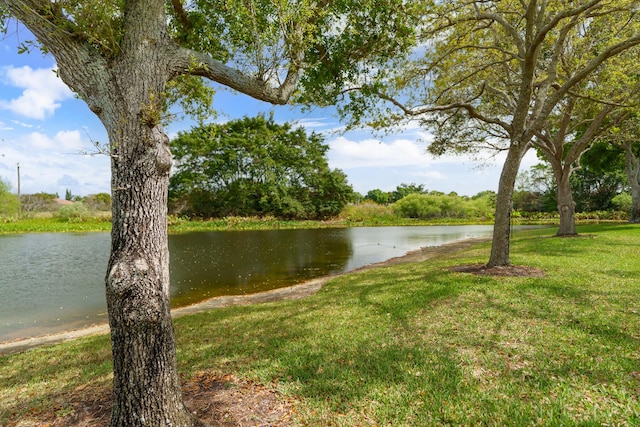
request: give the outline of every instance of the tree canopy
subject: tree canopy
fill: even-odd
[[[531,146],[533,140],[548,124],[549,117],[568,96],[589,97],[592,85],[584,84],[604,63],[640,43],[637,15],[640,3],[636,0],[587,0],[567,2],[562,0],[484,1],[455,0],[436,3],[429,8],[420,28],[418,48],[397,62],[394,67],[382,70],[371,80],[362,83],[352,91],[342,110],[356,124],[367,123],[375,127],[387,127],[410,119],[433,131],[435,139],[428,149],[435,154],[450,152],[472,152],[486,148],[505,150],[507,154],[500,180],[496,208],[493,241],[489,266],[509,264],[510,213],[515,180],[522,157]]]
[[[352,199],[353,191],[341,170],[331,170],[326,159],[327,146],[322,136],[315,133],[308,135],[302,127],[294,129],[287,123],[279,125],[272,119],[259,116],[252,118],[247,117],[222,124],[203,125],[178,135],[172,142],[172,151],[176,160],[176,172],[170,179],[170,201],[173,209],[179,213],[205,217],[272,215],[277,217],[303,219],[320,219],[339,214],[344,205]]]

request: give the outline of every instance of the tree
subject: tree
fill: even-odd
[[[448,194],[433,191],[428,193],[422,192],[414,192],[395,202],[392,206],[397,215],[402,217],[426,219],[443,218],[466,218],[485,219],[491,217],[491,212],[494,207],[489,193],[472,198],[464,196],[459,196],[453,192]]]
[[[491,255],[487,267],[509,265],[510,219],[515,180],[522,158],[531,146],[533,138],[543,130],[550,115],[569,94],[609,59],[640,43],[640,36],[634,24],[639,2],[635,0],[616,1],[586,0],[569,2],[558,0],[494,1],[456,0],[436,3],[423,23],[420,49],[398,62],[392,70],[381,70],[376,77],[356,88],[343,111],[359,123],[364,121],[376,126],[389,126],[407,118],[420,121],[424,127],[434,129],[435,139],[428,149],[435,154],[450,152],[472,152],[487,148],[507,151],[499,182]],[[600,41],[581,55],[567,55],[575,47],[587,46],[576,42],[582,38]],[[363,113],[362,105],[371,106],[377,96],[380,101],[370,114]],[[602,39],[603,28],[613,28],[617,31]],[[580,58],[579,62],[565,68],[567,58]]]
[[[525,212],[550,212],[557,208],[557,186],[553,171],[548,163],[539,163],[526,170],[519,173],[516,179],[516,184],[513,203],[514,210]]]
[[[390,202],[395,202],[400,200],[405,197],[411,194],[423,194],[427,192],[423,184],[418,185],[414,183],[409,184],[403,183],[396,187],[396,190],[392,193]]]
[[[5,180],[0,178],[0,216],[7,216],[16,215],[18,212],[18,197],[10,192],[11,186],[9,182]]]
[[[638,93],[640,83],[636,72],[638,49],[629,49],[606,62],[593,73],[575,86],[550,114],[546,124],[533,140],[534,146],[545,155],[551,166],[556,180],[558,208],[560,223],[557,236],[576,235],[575,218],[575,205],[572,194],[571,183],[571,175],[580,165],[581,158],[598,138],[609,130],[617,126],[629,116],[631,108]],[[573,48],[564,55],[561,72],[566,73],[574,65],[586,62],[580,55],[590,55],[599,45],[603,39],[618,31],[615,26],[603,28],[598,38],[578,38],[572,42]],[[578,48],[579,43],[585,45]]]
[[[605,143],[609,143],[616,147],[621,148],[624,152],[624,169],[631,192],[631,205],[629,221],[633,223],[640,223],[640,120],[637,113],[628,115],[625,121],[618,126],[611,129],[609,134],[604,136],[601,140]],[[608,167],[617,164],[610,161],[605,163]]]
[[[175,339],[170,316],[167,231],[167,190],[172,157],[162,123],[167,104],[183,96],[187,108],[194,99],[206,100],[210,95],[203,78],[267,102],[285,104],[298,88],[300,93],[327,93],[321,97],[328,103],[345,83],[412,44],[413,23],[406,17],[414,16],[410,2],[395,0],[355,2],[268,1],[260,0],[172,2],[156,0],[98,1],[0,0],[0,19],[6,32],[9,16],[18,19],[36,37],[44,51],[54,56],[61,79],[86,103],[106,128],[109,141],[105,151],[111,156],[112,216],[111,250],[106,277],[106,290],[114,369],[111,426],[190,426],[196,423],[183,405],[176,365]]]
[[[338,214],[352,196],[353,191],[342,171],[330,169],[326,158],[327,147],[321,135],[314,133],[308,136],[302,127],[295,129],[288,123],[279,126],[273,119],[261,116],[253,118],[245,118],[221,124],[201,126],[180,134],[171,143],[177,165],[176,172],[170,179],[170,199],[187,200],[182,205],[182,213],[213,217],[233,215],[245,216],[262,215],[272,215],[285,218],[320,219]]]
[[[590,212],[611,210],[614,209],[613,200],[616,196],[627,189],[626,181],[622,167],[616,170],[611,170],[607,167],[602,167],[592,163],[587,165],[583,162],[581,167],[572,173],[570,185],[573,191],[573,198],[576,204],[576,212]],[[590,151],[585,154],[590,154]]]
[[[365,197],[366,200],[370,200],[378,204],[388,204],[391,200],[391,196],[389,192],[384,192],[380,189],[374,189],[369,191]]]
[[[110,210],[111,206],[111,198],[110,194],[106,193],[99,193],[97,194],[88,195],[82,198],[82,202],[89,208],[93,210],[102,211],[106,211]]]
[[[636,120],[628,130],[636,131],[633,139],[625,138],[621,138],[618,142],[625,152],[625,171],[631,191],[631,208],[629,221],[633,223],[640,223],[640,146],[638,138],[640,134],[637,118]]]
[[[20,207],[23,212],[31,213],[38,212],[43,212],[55,210],[56,206],[55,199],[58,199],[58,194],[39,192],[41,193],[27,194],[20,195]]]
[[[573,199],[570,179],[574,171],[580,167],[580,159],[599,135],[605,132],[613,123],[604,123],[605,118],[611,113],[614,108],[611,104],[604,105],[595,117],[588,116],[582,120],[573,117],[577,101],[574,97],[570,97],[567,103],[559,108],[559,123],[552,128],[548,126],[539,133],[533,143],[546,156],[555,177],[557,193],[557,209],[560,216],[560,224],[556,236],[569,236],[577,234],[575,223],[575,203]],[[577,129],[573,126],[582,126],[583,128]]]

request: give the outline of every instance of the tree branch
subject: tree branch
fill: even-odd
[[[191,30],[192,26],[191,22],[186,12],[183,7],[181,0],[171,0],[172,7],[178,18],[185,30]]]
[[[611,46],[587,63],[582,70],[566,81],[550,98],[552,104],[554,105],[574,87],[578,83],[599,67],[603,62],[619,53],[636,46],[640,44],[640,34]]]
[[[68,23],[63,27],[73,28],[73,23],[63,15],[61,8],[56,7],[56,4],[45,0],[0,0],[6,6],[10,13],[26,26],[43,44],[50,48],[54,46],[57,48],[62,48],[70,44],[75,46],[77,36],[70,31],[62,29],[60,23]]]
[[[174,45],[174,52],[175,66],[174,75],[186,74],[203,77],[226,86],[257,99],[275,104],[286,104],[294,91],[299,77],[303,56],[302,52],[297,52],[297,56],[290,58],[290,63],[284,81],[273,83],[257,77],[252,77],[240,71],[212,58],[206,54]]]
[[[532,42],[534,45],[538,45],[542,43],[545,39],[547,34],[551,31],[564,19],[577,16],[596,6],[602,2],[602,0],[592,0],[580,6],[570,10],[566,10],[561,13],[557,14],[551,21],[537,32],[536,36]]]

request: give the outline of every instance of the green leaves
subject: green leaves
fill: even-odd
[[[272,119],[259,116],[254,118],[246,118],[218,125],[203,125],[181,134],[172,142],[172,150],[177,163],[177,173],[171,178],[170,193],[174,206],[183,206],[183,212],[199,216],[216,216],[239,215],[244,216],[267,215],[289,218],[321,218],[338,214],[353,192],[342,172],[329,169],[325,155],[328,148],[319,134],[307,135],[302,128],[292,129],[290,124],[278,125]]]
[[[342,1],[330,2],[327,11],[319,22],[316,32],[316,42],[306,54],[309,65],[303,79],[303,90],[297,97],[297,102],[328,104],[337,102],[349,89],[358,88],[370,82],[384,79],[396,62],[400,58],[414,46],[416,30],[420,26],[421,10],[425,2],[394,0],[371,0],[359,2]]]
[[[119,52],[120,44],[124,31],[123,24],[125,1],[121,0],[60,0],[52,4],[51,9],[52,20],[61,27],[65,28],[75,36],[86,40],[97,47],[106,56],[114,56]]]
[[[9,25],[9,23],[11,16],[9,12],[6,8],[1,2],[0,5],[0,34],[7,34]]]
[[[172,106],[179,106],[181,111],[173,111],[167,116],[168,120],[179,119],[185,116],[191,117],[200,123],[202,123],[215,117],[217,113],[213,107],[213,98],[215,94],[215,89],[203,79],[198,77],[187,75],[180,75],[169,82],[165,88],[164,99],[164,108],[165,112],[169,112]]]
[[[216,0],[212,1],[198,0],[185,6],[183,18],[174,8],[171,12],[171,28],[175,36],[184,46],[204,52],[221,61],[225,62],[246,73],[260,78],[265,81],[279,78],[280,73],[288,68],[290,62],[296,59],[305,48],[313,39],[310,30],[313,26],[313,16],[318,11],[315,6],[307,1],[265,0]]]
[[[418,14],[420,18],[412,50],[400,50],[404,55],[396,56],[384,70],[371,73],[357,85],[358,93],[349,93],[341,111],[355,125],[368,125],[378,128],[389,128],[405,120],[418,119],[421,125],[435,132],[436,140],[430,151],[438,155],[448,151],[458,152],[483,148],[499,139],[516,140],[525,145],[568,93],[578,91],[581,95],[593,97],[596,91],[603,100],[610,94],[609,90],[596,83],[604,77],[601,65],[607,61],[615,61],[621,53],[638,43],[637,0],[617,2],[582,1],[569,3],[557,0],[531,1],[454,1],[428,3]],[[611,76],[619,75],[619,86],[635,87],[630,81],[638,74],[614,65],[605,72]],[[637,60],[638,52],[629,50],[630,55]]]

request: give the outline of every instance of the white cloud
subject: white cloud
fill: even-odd
[[[54,137],[54,141],[57,146],[64,150],[68,150],[74,154],[78,152],[83,149],[83,142],[80,133],[80,131],[76,130],[70,131],[61,131],[57,133]]]
[[[308,119],[300,119],[289,121],[295,129],[297,127],[314,128],[327,126],[323,118],[310,118],[312,119],[306,118]]]
[[[61,101],[72,97],[73,93],[55,74],[52,70],[47,68],[33,69],[28,66],[17,68],[10,66],[3,69],[1,75],[6,84],[16,87],[24,89],[20,96],[8,101],[4,100],[0,100],[0,108],[8,110],[25,117],[36,119],[44,119],[54,114],[55,110],[61,107]]]
[[[37,132],[32,133],[24,136],[23,141],[31,148],[37,150],[46,149],[50,149],[54,147],[52,140],[44,134]]]
[[[65,151],[71,154],[78,154],[83,148],[83,143],[79,130],[73,130],[71,131],[60,131],[52,138],[40,132],[33,132],[25,136],[23,140],[29,147],[35,150],[53,150],[65,152]]]
[[[329,143],[330,149],[328,155],[332,167],[340,168],[345,170],[349,169],[367,167],[393,167],[417,165],[424,165],[431,159],[427,154],[424,147],[420,146],[416,142],[405,139],[397,139],[387,143],[374,139],[367,139],[359,141],[350,140],[344,137],[339,137]]]
[[[420,172],[413,174],[414,176],[431,180],[443,180],[447,179],[447,176],[441,172],[437,171],[428,171],[424,172]]]
[[[26,128],[32,128],[33,126],[33,125],[28,123],[22,122],[16,120],[12,120],[10,121],[16,125]]]
[[[497,191],[499,179],[506,153],[486,152],[475,156],[450,154],[435,157],[425,151],[431,137],[430,133],[418,129],[403,135],[380,140],[369,137],[362,139],[352,135],[338,137],[329,143],[330,149],[328,153],[329,163],[332,168],[341,168],[347,175],[355,190],[364,194],[371,189],[379,188],[385,191],[392,191],[399,183],[412,183],[423,184],[427,189],[447,192],[454,191],[458,193],[471,196],[485,190]],[[526,170],[532,165],[540,162],[534,150],[530,150],[523,158],[520,170]]]
[[[0,121],[0,131],[4,131],[13,130],[13,128],[5,124],[4,122]]]

